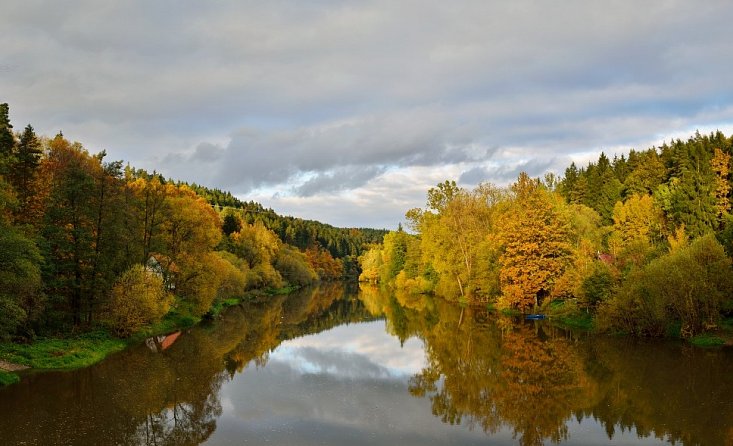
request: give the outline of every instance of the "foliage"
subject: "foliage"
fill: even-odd
[[[556,280],[563,274],[571,259],[570,221],[566,213],[562,212],[560,203],[536,181],[531,179],[523,172],[512,187],[514,197],[501,223],[499,236],[503,243],[504,250],[501,256],[501,277],[502,294],[500,305],[504,307],[514,307],[523,311],[542,303],[542,299],[551,294]]]
[[[33,242],[11,227],[0,224],[0,316],[0,340],[6,339],[15,333],[28,322],[36,321],[40,317],[44,303],[40,270],[41,258],[39,250]]]
[[[276,269],[287,283],[292,285],[303,286],[314,283],[319,277],[309,260],[308,254],[300,252],[297,248],[287,245],[282,245],[275,258],[274,265]]]
[[[20,379],[18,375],[14,373],[6,372],[2,370],[0,370],[0,387],[7,385],[14,384],[20,381]]]
[[[128,336],[132,333],[139,330],[142,326],[159,321],[168,311],[172,302],[172,297],[165,291],[162,278],[140,265],[135,265],[120,276],[112,289],[110,301],[108,305],[109,322],[113,330],[120,336]]]
[[[630,275],[617,294],[600,306],[598,316],[599,327],[606,330],[616,329],[642,335],[662,336],[668,325],[676,321],[681,322],[681,336],[689,337],[716,326],[719,322],[721,308],[730,300],[733,293],[733,272],[730,259],[726,257],[722,247],[711,235],[696,240],[687,247],[682,248],[656,260]]]
[[[339,259],[335,259],[328,250],[322,249],[320,246],[316,245],[309,248],[305,251],[305,258],[309,266],[314,270],[319,280],[335,280],[343,278],[344,273],[343,262]]]

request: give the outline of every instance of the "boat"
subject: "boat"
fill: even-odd
[[[544,314],[527,314],[529,315],[525,315],[525,319],[528,320],[539,320],[546,319],[546,315]]]

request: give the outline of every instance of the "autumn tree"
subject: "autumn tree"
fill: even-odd
[[[323,249],[318,245],[314,245],[305,250],[305,256],[306,260],[310,266],[316,273],[319,279],[324,280],[336,280],[342,278],[343,274],[343,264],[340,259],[335,259],[328,250]]]
[[[229,250],[247,263],[249,269],[248,274],[248,288],[280,287],[282,283],[282,278],[279,272],[273,267],[273,263],[282,243],[275,233],[267,229],[260,221],[254,224],[243,224],[241,230],[232,234],[230,238]]]
[[[652,197],[648,195],[634,195],[624,202],[618,201],[614,207],[613,220],[613,233],[609,242],[615,254],[619,254],[633,245],[639,245],[648,250],[656,243],[664,239],[665,224],[662,212],[656,205]]]
[[[506,307],[513,307],[524,311],[541,303],[542,299],[550,295],[556,279],[562,275],[570,260],[571,249],[570,240],[570,223],[566,214],[560,211],[562,204],[558,197],[546,191],[537,180],[533,180],[525,173],[521,173],[517,181],[512,187],[513,198],[509,207],[503,215],[499,225],[499,236],[503,243],[504,249],[500,259],[502,265],[500,274],[502,293],[500,305]]]
[[[177,270],[174,279],[176,293],[192,304],[195,312],[201,314],[206,312],[215,298],[226,268],[223,260],[214,255],[213,251],[221,238],[220,219],[215,210],[194,192],[185,186],[178,187],[167,184],[166,203],[160,235],[163,246],[163,254],[167,255]]]
[[[121,336],[127,336],[137,331],[145,325],[159,321],[168,311],[172,303],[172,297],[165,291],[162,278],[153,272],[145,269],[142,265],[134,265],[117,279],[111,291],[111,297],[107,307],[107,319],[114,331]]]
[[[599,308],[598,325],[605,330],[621,330],[640,335],[664,336],[676,322],[681,324],[683,336],[689,337],[719,324],[721,308],[731,305],[731,294],[733,290],[733,271],[730,259],[726,257],[723,248],[712,235],[708,235],[653,261],[630,275],[619,292]]]
[[[408,212],[408,219],[412,220],[411,225],[419,229],[423,260],[427,263],[438,273],[439,279],[437,289],[438,293],[448,297],[457,296],[464,300],[487,299],[493,292],[490,276],[496,271],[498,264],[495,260],[496,244],[490,236],[496,224],[497,207],[503,198],[503,191],[487,183],[470,192],[457,187],[455,181],[444,181],[428,191],[428,209],[424,211],[416,210]]]
[[[318,280],[319,276],[311,265],[307,256],[296,248],[283,243],[274,260],[274,266],[286,282],[292,285],[304,286],[312,283]]]
[[[366,282],[377,283],[379,280],[381,267],[383,263],[380,245],[374,245],[359,257],[359,261],[362,271],[359,277],[359,281]]]

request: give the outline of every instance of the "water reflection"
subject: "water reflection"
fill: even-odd
[[[502,318],[474,308],[460,308],[438,299],[417,301],[413,296],[389,293],[367,287],[361,295],[370,311],[387,315],[391,331],[402,340],[416,335],[425,342],[429,364],[410,379],[410,394],[431,400],[433,414],[446,423],[479,427],[489,435],[508,425],[520,445],[538,445],[548,442],[558,443],[573,440],[570,430],[573,426],[597,424],[604,429],[609,443],[633,432],[643,439],[694,445],[733,445],[733,382],[730,378],[733,367],[733,356],[729,350],[703,350],[671,342],[577,336],[546,323]],[[591,441],[581,432],[580,444]]]
[[[26,374],[20,384],[0,390],[0,443],[10,445],[84,444],[155,445],[238,444],[475,444],[536,445],[546,443],[581,444],[638,444],[733,445],[733,355],[727,350],[691,349],[679,344],[578,336],[552,327],[547,321],[531,322],[501,318],[482,309],[462,308],[443,301],[365,288],[358,293],[340,286],[327,286],[290,296],[270,298],[232,308],[218,321],[153,341],[154,353],[148,344],[117,354],[100,364],[80,371]]]

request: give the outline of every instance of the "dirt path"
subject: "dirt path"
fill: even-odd
[[[24,366],[12,363],[6,361],[0,360],[0,370],[4,370],[6,371],[13,372],[28,369],[29,367]]]

